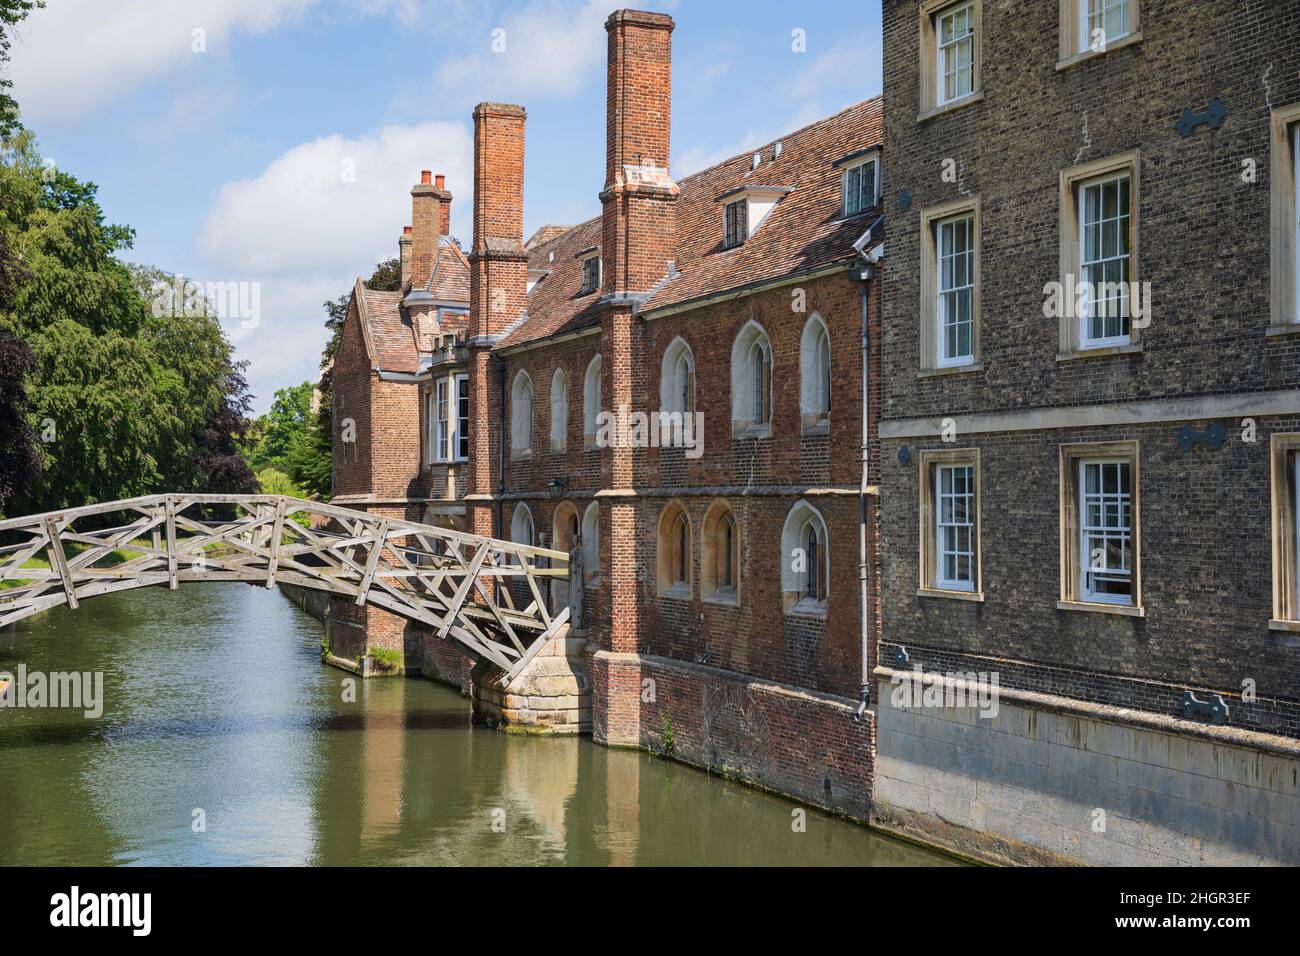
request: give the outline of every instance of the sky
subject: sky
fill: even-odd
[[[17,29],[9,72],[25,125],[36,133],[45,162],[96,184],[109,221],[133,226],[137,242],[121,256],[204,284],[240,284],[223,311],[223,324],[248,372],[256,412],[266,411],[276,389],[316,377],[325,335],[322,306],[397,252],[397,238],[410,219],[410,188],[423,168],[444,174],[453,197],[452,230],[468,250],[471,226],[472,106],[483,100],[511,102],[526,106],[525,238],[543,224],[574,224],[598,214],[604,167],[606,35],[602,23],[617,4],[602,0],[50,0]],[[880,3],[761,1],[649,0],[640,6],[674,16],[671,174],[678,179],[881,92]]]

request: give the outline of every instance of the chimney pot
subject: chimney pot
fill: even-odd
[[[422,170],[420,183],[426,185],[431,183],[431,178],[432,174],[430,170]]]
[[[409,225],[403,227],[403,235],[411,235],[413,232],[413,227]]]
[[[436,188],[441,189],[445,189],[445,178],[444,174],[438,174],[435,178],[435,184]]]

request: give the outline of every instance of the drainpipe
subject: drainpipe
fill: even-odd
[[[864,247],[883,225],[883,219],[878,219],[854,247],[863,260],[860,271],[853,278],[859,283],[861,324],[860,337],[862,397],[861,406],[861,479],[859,497],[859,575],[861,616],[860,623],[860,696],[859,717],[864,712],[871,699],[871,667],[870,663],[872,630],[871,624],[873,608],[870,603],[870,572],[867,537],[869,521],[871,516],[869,503],[870,377],[869,292],[872,281],[878,281],[878,264],[883,256],[883,241],[868,252],[864,252]]]
[[[875,271],[873,265],[869,263],[861,272],[860,289],[861,315],[861,379],[862,383],[861,420],[861,481],[859,497],[859,571],[861,619],[860,624],[861,655],[860,688],[860,703],[863,710],[870,702],[871,679],[870,664],[871,619],[867,533],[869,518],[868,490],[869,484],[869,347],[869,286]]]

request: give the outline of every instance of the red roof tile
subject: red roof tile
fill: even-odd
[[[580,296],[582,266],[577,252],[600,242],[601,219],[597,217],[572,228],[552,239],[534,246],[529,255],[529,269],[548,271],[532,289],[528,299],[528,319],[498,344],[497,349],[579,329],[599,322],[599,314],[594,307],[600,295],[599,290]]]
[[[878,97],[850,107],[770,143],[684,178],[679,184],[676,276],[666,281],[640,310],[646,312],[831,264],[854,255],[852,246],[876,219],[876,212],[841,218],[842,166],[835,163],[847,156],[883,145],[882,101]],[[600,242],[601,223],[598,217],[530,248],[529,268],[551,270],[530,293],[528,318],[496,347],[504,348],[575,330],[600,321],[594,306],[598,293],[580,297],[581,265],[575,253]],[[723,206],[718,197],[747,185],[789,189],[750,238],[737,247],[722,249]],[[762,163],[754,170],[751,156],[761,152]],[[774,157],[775,141],[781,144],[780,157]]]
[[[360,312],[372,361],[383,371],[417,372],[420,364],[413,331],[409,321],[403,321],[401,305],[402,296],[401,292],[386,292],[367,289],[360,281],[356,288],[361,291]]]

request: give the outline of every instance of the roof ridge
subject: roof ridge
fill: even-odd
[[[817,127],[824,125],[844,114],[870,105],[878,101],[883,102],[883,95],[877,95],[847,106],[835,112],[752,148],[742,151],[686,176],[678,182],[679,187],[694,178],[710,173],[731,162],[750,156],[754,153],[775,145],[778,142],[784,142]]]

